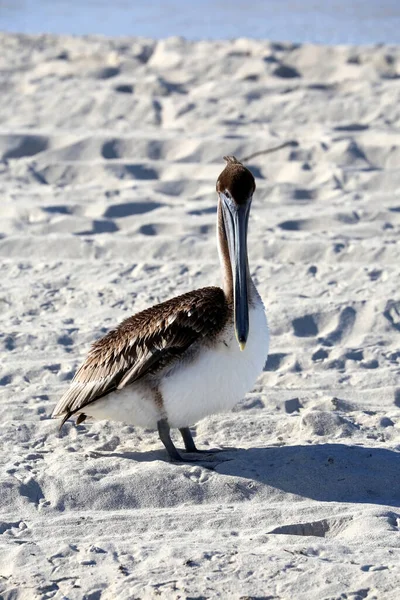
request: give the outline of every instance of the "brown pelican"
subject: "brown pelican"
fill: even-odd
[[[125,320],[116,328],[94,343],[85,361],[78,370],[70,386],[55,408],[53,417],[63,416],[62,424],[72,415],[78,415],[77,424],[88,416],[98,419],[110,419],[158,430],[160,438],[173,461],[196,460],[195,456],[181,455],[170,438],[170,428],[179,428],[188,454],[198,452],[188,427],[207,415],[229,410],[252,388],[266,361],[269,341],[267,322],[263,303],[250,276],[247,252],[247,228],[255,181],[250,171],[233,156],[224,157],[227,164],[217,180],[216,189],[218,194],[217,235],[219,255],[223,273],[223,288],[208,287],[188,292],[147,309]]]

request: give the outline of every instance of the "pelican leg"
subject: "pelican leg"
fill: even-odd
[[[207,460],[207,459],[204,453],[201,458],[199,455],[193,456],[182,456],[178,451],[172,441],[170,435],[170,428],[167,419],[160,419],[157,424],[159,436],[166,449],[171,460],[175,462],[197,462]],[[189,430],[187,428],[183,428],[188,431],[189,435],[185,434],[184,440],[187,451],[199,453],[202,451],[197,450]],[[207,453],[210,458],[212,459],[211,455]]]
[[[180,428],[179,430],[182,436],[185,446],[186,452],[191,453],[203,454],[209,456],[223,451],[223,449],[210,449],[202,450],[197,448],[194,441],[189,426],[184,428]]]
[[[170,458],[174,461],[182,461],[182,458],[171,439],[170,434],[170,427],[166,419],[162,419],[157,422],[157,425],[159,436],[167,451]]]
[[[194,452],[192,453],[200,452],[197,448],[194,441],[190,430],[189,427],[185,427],[179,429],[183,439],[186,451],[189,452]]]

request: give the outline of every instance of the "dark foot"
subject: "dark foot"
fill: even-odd
[[[171,458],[172,462],[181,463],[196,463],[205,464],[215,462],[215,458],[212,454],[208,453],[200,453],[196,452],[195,454],[187,453],[183,455],[179,455],[179,458]]]

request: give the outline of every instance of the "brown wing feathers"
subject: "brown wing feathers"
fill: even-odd
[[[91,402],[98,399],[116,389],[120,389],[136,381],[147,374],[157,372],[181,355],[197,340],[208,336],[211,338],[222,329],[227,319],[228,309],[223,291],[216,287],[209,287],[187,293],[145,310],[125,320],[115,329],[93,344],[87,358],[77,372],[69,389],[59,402],[52,416],[65,415],[65,420]]]

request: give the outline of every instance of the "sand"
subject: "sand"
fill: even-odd
[[[175,38],[157,42],[150,40],[1,35],[0,40],[0,309],[1,313],[0,420],[0,597],[6,599],[145,599],[256,598],[288,600],[398,599],[400,583],[400,292],[400,48],[294,45],[245,40],[191,43]],[[169,463],[156,433],[112,422],[67,423],[60,434],[51,413],[93,341],[130,314],[169,297],[197,287],[220,283],[215,237],[216,180],[226,153],[242,158],[286,142],[292,143],[272,154],[262,154],[246,161],[258,180],[248,235],[251,270],[266,305],[271,329],[271,354],[256,386],[231,413],[207,417],[195,427],[196,442],[201,448],[226,447],[213,469]]]

